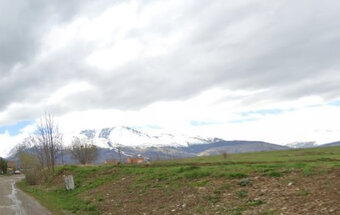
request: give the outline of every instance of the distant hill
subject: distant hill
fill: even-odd
[[[325,147],[340,146],[340,141],[329,143],[319,145],[314,142],[315,141],[312,141],[308,142],[297,142],[285,145],[287,146],[294,149],[301,148],[310,148],[321,147]]]
[[[319,146],[314,142],[314,141],[311,141],[307,142],[296,142],[285,145],[291,148],[310,148]]]
[[[336,142],[334,142],[321,145],[320,147],[327,147],[340,146],[340,141]]]
[[[203,156],[221,154],[222,152],[233,153],[255,152],[262,151],[267,151],[280,150],[289,149],[289,147],[274,144],[260,141],[243,141],[239,140],[227,141],[222,139],[216,138],[209,142],[211,143],[205,144],[190,145],[187,147],[181,147],[181,150],[192,153],[196,154],[199,156]]]

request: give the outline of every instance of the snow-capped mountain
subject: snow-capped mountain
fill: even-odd
[[[100,130],[90,129],[81,131],[80,134],[74,135],[77,137],[83,138],[85,137],[92,140],[95,145],[102,148],[108,148],[127,147],[137,147],[141,148],[150,147],[186,147],[193,144],[206,144],[211,142],[211,140],[198,137],[189,137],[182,135],[162,134],[155,136],[150,135],[129,127],[123,126],[115,127],[99,129]]]
[[[87,129],[76,133],[72,136],[79,138],[85,138],[91,140],[98,148],[99,155],[96,163],[102,163],[107,160],[122,160],[123,162],[129,157],[142,156],[153,160],[179,158],[214,155],[218,155],[224,152],[231,153],[237,153],[263,151],[282,150],[289,149],[289,147],[258,141],[250,141],[234,140],[228,141],[218,138],[211,138],[193,137],[182,135],[165,134],[151,135],[126,126],[119,127],[114,127],[99,129]],[[62,160],[67,163],[77,163],[77,161],[72,158],[71,153],[67,150],[65,150],[62,159],[60,156],[59,162]],[[16,153],[14,151],[11,156],[13,160]],[[25,150],[34,150],[34,148],[28,148]],[[64,144],[69,145],[70,141]]]
[[[149,158],[153,160],[160,159],[178,158],[199,156],[206,155],[216,155],[226,151],[229,153],[236,153],[258,151],[264,151],[288,149],[288,147],[257,141],[228,141],[218,138],[211,138],[193,137],[182,135],[165,134],[151,135],[126,126],[119,127],[115,127],[99,129],[91,129],[83,130],[74,137],[83,138],[89,138],[99,148],[100,154],[98,162],[102,162],[107,159],[117,159],[120,152],[124,159],[129,156],[134,156],[141,155]]]

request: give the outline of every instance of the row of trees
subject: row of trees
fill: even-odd
[[[47,179],[48,175],[55,172],[58,156],[63,161],[64,152],[67,151],[77,160],[82,164],[85,164],[93,162],[97,159],[98,154],[96,146],[93,143],[86,139],[74,138],[71,147],[65,148],[63,145],[63,136],[59,130],[58,125],[51,114],[45,114],[40,120],[37,126],[36,132],[32,135],[24,139],[23,143],[18,146],[16,152],[16,156],[19,157],[22,167],[26,172],[26,178],[29,183],[33,184],[37,183],[37,179],[42,178],[40,177]]]

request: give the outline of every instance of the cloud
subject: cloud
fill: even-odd
[[[340,109],[336,106],[332,106],[325,103],[322,105],[310,105],[313,104],[320,104],[320,100],[316,98],[311,98],[264,105],[253,104],[246,107],[240,107],[238,102],[233,101],[217,102],[232,92],[228,90],[212,89],[185,101],[170,101],[154,103],[138,110],[95,109],[80,111],[72,111],[56,117],[55,121],[58,122],[60,130],[63,133],[65,145],[70,144],[73,135],[84,129],[99,129],[103,128],[123,125],[136,128],[152,135],[156,135],[163,133],[183,134],[188,135],[206,137],[217,137],[229,140],[239,139],[240,140],[260,140],[280,144],[285,144],[298,141],[314,141],[318,143],[325,143],[339,140],[340,128],[338,123],[340,114]],[[1,155],[5,155],[6,152],[23,138],[34,130],[34,123],[21,131],[19,135],[15,136],[11,136],[7,133],[0,132],[0,141]],[[238,93],[240,100],[251,93],[243,91]],[[62,92],[56,95],[66,96]],[[72,88],[80,85],[70,85]],[[262,110],[258,107],[266,107]],[[247,113],[243,115],[239,113]]]
[[[50,26],[62,22],[66,22],[70,20],[81,5],[75,1],[49,1],[49,2],[38,0],[39,1],[26,0],[28,1],[21,0],[17,1],[14,5],[12,1],[5,0],[0,2],[0,12],[1,16],[0,25],[1,36],[0,41],[1,47],[0,54],[1,58],[0,60],[1,76],[8,74],[13,66],[19,63],[28,63],[33,60],[35,55],[38,54],[42,36],[47,32]]]
[[[285,109],[281,105],[294,103],[311,98],[318,100],[320,104],[339,100],[340,65],[338,60],[340,56],[340,22],[338,18],[340,2],[311,0],[295,1],[231,1],[217,0],[208,3],[202,0],[140,1],[134,0],[120,1],[100,0],[96,1],[84,0],[42,1],[22,0],[15,3],[6,0],[0,2],[0,124],[5,125],[11,124],[24,120],[34,120],[48,110],[61,117],[76,112],[87,113],[96,110],[121,111],[131,113],[141,113],[151,107],[165,108],[179,102],[171,112],[182,116],[182,109],[197,108],[203,111],[227,108],[222,115],[230,116],[236,112],[260,110],[271,108]],[[217,117],[213,116],[198,118],[193,117],[177,123],[191,124],[189,122],[215,122]],[[186,106],[202,95],[207,100],[217,98],[212,102],[197,102],[196,106]],[[228,121],[241,120],[233,116]],[[163,122],[154,125],[163,127]]]

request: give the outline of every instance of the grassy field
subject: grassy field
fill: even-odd
[[[229,214],[233,215],[242,214],[293,214],[298,212],[299,208],[294,206],[298,202],[302,204],[309,202],[321,204],[332,213],[339,210],[336,205],[340,198],[336,190],[340,189],[337,178],[340,171],[340,147],[321,148],[238,154],[231,154],[225,159],[221,156],[202,157],[186,159],[154,162],[149,166],[122,165],[118,166],[103,165],[99,166],[60,166],[46,184],[35,186],[28,186],[24,181],[18,183],[19,188],[32,195],[55,214],[63,214],[67,211],[77,214]],[[76,189],[72,191],[66,191],[63,185],[62,175],[72,174],[75,179]],[[314,189],[323,190],[330,198],[322,197],[321,201],[326,201],[320,203]],[[320,214],[318,209],[312,208],[307,211],[307,214]],[[287,201],[287,207],[280,207],[282,201]],[[313,185],[314,181],[325,181],[321,183]]]

